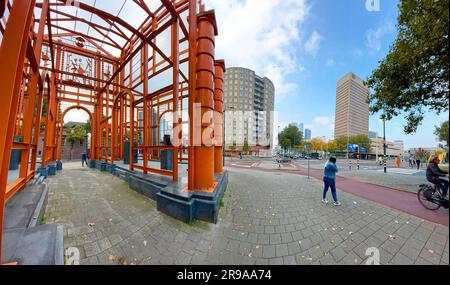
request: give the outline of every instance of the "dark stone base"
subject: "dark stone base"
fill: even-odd
[[[151,180],[144,179],[138,176],[133,175],[129,175],[128,181],[129,183],[129,187],[134,190],[143,195],[154,200],[156,200],[156,198],[157,194],[166,186],[151,181]]]
[[[123,168],[103,162],[96,161],[96,168],[102,171],[111,173],[129,183],[129,187],[139,193],[151,199],[156,201],[158,210],[170,216],[187,223],[191,223],[195,220],[200,220],[212,223],[217,223],[220,206],[220,202],[228,185],[228,171],[214,177],[218,183],[213,193],[190,192],[183,192],[179,184],[175,183],[169,178],[150,174],[145,175]]]
[[[96,160],[90,160],[89,162],[89,166],[91,169],[96,168]]]
[[[212,223],[217,223],[220,206],[220,202],[226,190],[228,183],[228,171],[221,175],[216,175],[215,179],[219,182],[214,192],[212,193],[207,193],[195,192],[191,193],[181,192],[178,185],[169,185],[157,194],[157,206],[158,210],[168,215],[187,223],[191,223],[195,220],[200,220]]]

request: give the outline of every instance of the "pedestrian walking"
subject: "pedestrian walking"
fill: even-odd
[[[338,168],[336,164],[337,161],[335,157],[331,157],[324,167],[324,179],[323,177],[324,185],[323,198],[322,202],[325,204],[328,204],[327,195],[329,189],[331,188],[331,190],[335,206],[341,206],[341,204],[338,199],[337,197],[336,184],[336,173],[338,172]]]
[[[416,161],[417,169],[420,170],[421,161],[420,158],[416,158]]]
[[[86,151],[85,153],[84,151],[82,154],[82,167],[84,167],[85,162],[87,167],[88,166],[87,155]]]

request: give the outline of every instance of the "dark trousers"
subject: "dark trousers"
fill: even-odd
[[[335,180],[326,177],[325,176],[323,180],[324,182],[324,188],[323,195],[323,199],[326,199],[329,188],[331,188],[332,195],[335,202],[339,201],[338,200],[337,198],[336,185]]]
[[[437,185],[441,188],[443,197],[446,197],[448,192],[449,186],[449,182],[447,180],[443,179],[441,179],[440,177],[439,182],[435,183]]]
[[[82,166],[84,167],[85,162],[87,167],[88,166],[88,162],[87,158],[82,158]]]
[[[420,171],[420,166],[421,162],[419,159],[418,161],[416,161],[418,171],[419,169]]]

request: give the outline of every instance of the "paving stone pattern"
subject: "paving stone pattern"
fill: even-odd
[[[379,250],[381,264],[449,264],[449,229],[345,193],[339,193],[343,207],[321,204],[321,184],[316,180],[296,175],[277,173],[269,173],[238,169],[230,169],[230,180],[217,225],[199,222],[188,225],[171,218],[157,211],[155,202],[129,189],[127,183],[111,175],[92,170],[70,167],[61,174],[49,179],[50,186],[49,201],[46,213],[47,223],[58,223],[65,226],[64,247],[78,247],[82,264],[165,264],[237,264],[241,265],[278,264],[349,264],[353,265],[366,264],[368,257],[368,249],[374,247]]]

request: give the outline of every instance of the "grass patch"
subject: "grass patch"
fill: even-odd
[[[44,214],[40,222],[40,225],[45,225],[47,221],[47,217],[46,214]]]

